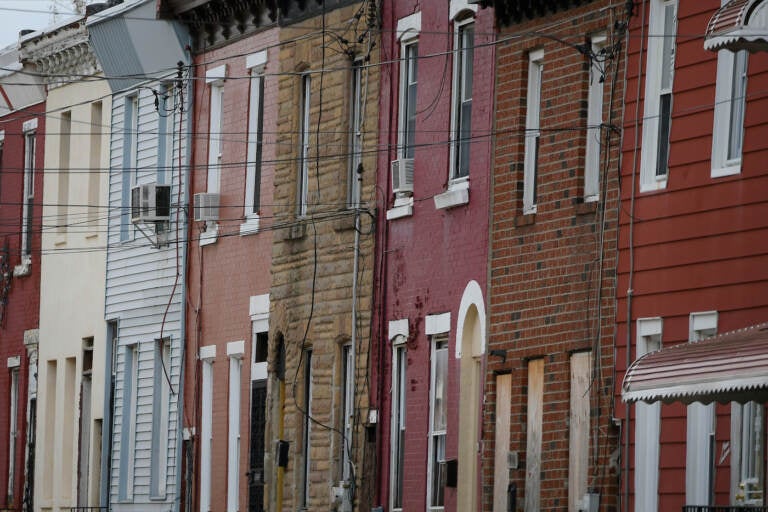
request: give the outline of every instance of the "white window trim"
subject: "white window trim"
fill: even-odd
[[[466,0],[450,0],[449,9],[449,21],[455,21],[458,15],[465,11],[471,11],[471,13],[476,14],[478,10],[478,6],[475,4],[471,4]]]
[[[364,119],[362,117],[364,110],[362,103],[363,99],[363,73],[364,59],[356,58],[351,67],[351,80],[350,131],[348,183],[347,190],[347,208],[358,208],[361,201],[361,182],[358,178],[357,169],[362,160]]]
[[[131,188],[137,184],[138,170],[138,134],[139,100],[139,94],[132,94],[124,97],[123,126],[123,151],[122,160],[123,168],[121,178],[121,184],[123,188],[121,201],[123,209],[121,213],[120,234],[120,242],[129,242],[133,240],[135,235],[133,224],[130,222]],[[125,118],[129,116],[130,126],[126,126]]]
[[[536,213],[537,209],[536,199],[534,197],[539,179],[538,172],[538,147],[540,135],[541,94],[542,90],[544,49],[539,49],[529,52],[529,62],[526,107],[526,112],[524,168],[523,214],[531,214]]]
[[[660,425],[660,403],[648,404],[639,401],[636,405],[635,436],[635,475],[634,479],[635,497],[635,509],[647,512],[658,512],[658,476],[660,445],[659,447]],[[642,318],[636,321],[637,334],[636,339],[636,358],[661,347],[662,327],[662,317]],[[652,346],[654,337],[658,337],[658,347]]]
[[[18,365],[12,367],[10,372],[9,413],[9,427],[8,462],[7,501],[11,503],[15,501],[14,491],[15,491],[17,449],[18,445],[18,425],[19,385],[19,370]]]
[[[125,473],[120,475],[122,481],[120,501],[132,501],[134,493],[135,463],[136,428],[136,417],[138,386],[139,360],[139,350],[137,345],[130,345],[125,348],[126,357],[130,352],[131,363],[130,374],[123,373],[123,402],[121,424],[121,428],[126,430],[126,435],[122,437],[122,441],[127,441],[124,450],[121,446],[121,458],[124,462],[120,467],[125,469]],[[125,393],[126,387],[130,393],[127,406],[125,402]]]
[[[342,378],[342,429],[343,433],[341,458],[342,462],[342,477],[343,481],[349,483],[352,475],[351,460],[350,454],[352,449],[354,413],[354,365],[352,345],[348,343],[342,346],[342,361],[343,365]]]
[[[223,108],[224,92],[223,81],[218,80],[209,83],[210,98],[209,109],[208,159],[206,189],[207,193],[211,193],[220,194],[220,189],[222,157]]]
[[[734,93],[733,86],[737,62],[735,53],[729,50],[720,50],[718,54],[717,74],[714,111],[714,117],[712,137],[711,176],[713,178],[735,175],[741,173],[742,155],[735,159],[728,159],[729,142],[731,133],[731,120],[732,110],[731,105]],[[742,109],[746,112],[746,99],[742,97]],[[746,75],[749,60],[748,53],[744,71]],[[742,144],[743,146],[744,126],[742,122]]]
[[[311,124],[310,120],[311,112],[311,75],[308,73],[301,75],[300,92],[299,147],[300,155],[298,161],[298,175],[296,199],[297,203],[297,216],[301,218],[307,216],[308,206],[309,164],[309,149]]]
[[[156,393],[153,398],[153,415],[157,420],[157,424],[152,426],[157,427],[157,431],[152,431],[153,441],[157,435],[157,450],[153,450],[151,454],[150,499],[166,499],[167,469],[168,434],[170,393],[168,380],[171,374],[170,340],[155,340],[158,345],[155,353],[156,361],[155,371]]]
[[[459,128],[459,121],[461,113],[461,103],[465,98],[462,97],[463,87],[461,82],[466,73],[465,64],[465,58],[460,58],[460,53],[465,53],[465,50],[460,49],[461,44],[460,35],[463,29],[470,25],[474,25],[475,20],[472,16],[461,21],[454,21],[453,40],[453,68],[452,83],[451,106],[451,118],[450,131],[452,138],[450,146],[449,171],[449,191],[454,186],[468,182],[471,171],[468,176],[460,177],[455,177],[456,169],[456,161],[459,156],[460,135],[458,134]],[[473,92],[471,90],[469,94],[470,101],[473,97]],[[469,123],[471,132],[471,126],[472,120],[470,115]],[[474,39],[473,41],[473,55],[474,53]]]
[[[600,169],[602,149],[602,126],[603,120],[604,84],[594,64],[589,68],[589,81],[587,115],[587,123],[584,176],[584,202],[593,202],[599,200],[600,188]],[[591,35],[591,47],[594,55],[599,55],[601,51],[605,49],[607,44],[607,38],[605,33]]]
[[[710,474],[714,467],[714,463],[712,450],[714,437],[715,417],[713,404],[693,403],[687,406],[686,459],[686,505],[711,505]],[[689,317],[689,342],[694,343],[716,333],[718,316],[717,311],[691,313]]]
[[[409,329],[408,318],[402,319],[389,321],[388,328],[388,337],[391,343],[395,344],[396,343],[403,342],[408,339],[409,333]],[[401,339],[403,341],[396,341]]]
[[[437,344],[443,342],[446,346],[440,350],[445,350],[447,360],[448,358],[448,336],[442,331],[439,333],[435,333],[430,341],[430,376],[429,399],[429,417],[428,440],[427,477],[426,486],[427,512],[438,512],[444,510],[444,506],[431,506],[432,498],[432,481],[434,469],[432,462],[433,458],[433,438],[442,435],[447,437],[447,430],[433,430],[434,424],[435,405],[436,369],[436,358]],[[444,377],[446,386],[448,377],[447,373]]]
[[[241,383],[242,360],[244,353],[244,341],[227,342],[227,355],[229,359],[229,387],[228,410],[228,447],[227,470],[227,512],[237,512],[239,508],[239,493],[240,473],[239,469],[240,461],[240,417]]]
[[[258,211],[254,212],[257,170],[260,180],[262,175],[263,154],[258,146],[258,140],[264,136],[263,127],[265,79],[265,71],[267,60],[267,51],[260,51],[246,57],[246,70],[250,72],[249,87],[248,134],[246,179],[244,209],[245,220],[240,227],[240,234],[244,235],[258,233],[260,226],[260,217]]]
[[[202,362],[202,389],[201,412],[201,439],[200,502],[200,512],[209,512],[211,497],[211,465],[212,443],[212,413],[213,391],[213,365],[216,355],[216,345],[208,345],[200,348],[199,356]]]
[[[664,26],[665,6],[670,3],[675,5],[675,20],[677,16],[677,0],[651,0],[649,27],[649,34],[647,45],[643,127],[642,132],[640,185],[640,192],[666,189],[669,173],[656,176],[656,168],[660,143],[658,134],[660,118],[660,102],[662,74],[660,67],[663,60]],[[671,81],[674,85],[675,48],[673,48],[673,56]],[[677,21],[675,21],[675,34],[677,34]]]
[[[404,509],[394,506],[397,481],[398,463],[398,446],[399,432],[402,422],[402,429],[405,430],[407,395],[407,387],[404,383],[403,377],[407,376],[407,368],[402,367],[399,354],[404,352],[405,356],[403,363],[407,364],[407,349],[404,343],[407,336],[399,332],[392,337],[392,330],[390,327],[390,339],[393,340],[392,359],[391,404],[391,417],[390,434],[391,438],[390,447],[390,484],[389,495],[392,512],[398,512]],[[401,342],[394,343],[395,338]],[[403,495],[403,488],[399,492]]]
[[[396,30],[396,37],[397,41],[401,42],[417,38],[421,30],[421,12],[419,11],[398,20]]]
[[[251,296],[249,302],[249,313],[251,321],[252,333],[252,357],[251,380],[263,380],[267,378],[268,374],[268,362],[259,363],[253,362],[256,354],[256,347],[257,335],[261,333],[269,333],[269,310],[270,306],[269,293],[256,296]]]
[[[438,334],[447,333],[450,331],[450,325],[451,317],[450,312],[440,314],[428,315],[425,318],[425,334],[429,336]]]

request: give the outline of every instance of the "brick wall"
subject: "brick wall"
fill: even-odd
[[[576,351],[591,350],[593,371],[590,390],[589,461],[588,485],[601,493],[600,510],[616,510],[617,468],[613,462],[617,447],[617,432],[612,423],[614,307],[618,194],[618,135],[607,127],[602,132],[603,147],[600,169],[600,201],[583,203],[589,60],[574,47],[586,44],[591,33],[606,32],[609,43],[624,43],[614,23],[625,18],[623,7],[607,8],[611,2],[598,1],[499,29],[496,66],[496,117],[491,219],[491,263],[489,350],[503,350],[507,358],[489,357],[485,396],[483,460],[491,463],[483,465],[483,510],[491,510],[493,505],[496,412],[496,373],[511,373],[510,445],[506,448],[519,454],[519,466],[509,472],[510,482],[516,483],[518,508],[522,510],[525,498],[526,462],[528,360],[544,358],[544,374],[540,500],[541,510],[565,510],[568,506],[570,355]],[[541,103],[537,212],[523,216],[523,171],[529,50],[544,49]],[[624,48],[618,46],[613,57],[606,60],[603,112],[604,122],[619,127],[623,87]]]

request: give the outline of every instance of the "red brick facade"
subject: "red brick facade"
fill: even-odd
[[[539,495],[539,510],[569,510],[569,455],[579,447],[570,446],[570,415],[572,354],[588,352],[592,368],[589,389],[587,488],[600,494],[600,510],[615,510],[618,470],[615,462],[618,431],[612,423],[614,308],[618,194],[619,134],[625,59],[621,22],[627,17],[623,7],[610,7],[611,2],[597,1],[501,27],[498,34],[496,78],[496,115],[491,220],[489,333],[483,433],[483,510],[499,510],[499,503],[506,504],[506,481],[494,475],[494,461],[514,451],[518,454],[517,466],[508,469],[509,483],[515,485],[518,510],[534,496],[526,496],[528,428],[535,428],[541,437],[540,483],[529,487]],[[543,51],[542,65],[536,208],[534,213],[523,212],[524,172],[529,58],[536,51]],[[589,81],[603,79],[599,193],[595,201],[585,202],[585,178]],[[543,404],[540,422],[528,417],[529,362],[543,360]],[[510,418],[497,418],[496,384],[498,375],[509,374]],[[604,54],[585,55],[598,34],[606,37]],[[509,447],[495,447],[498,426],[509,428]]]
[[[38,329],[39,321],[40,277],[40,244],[43,180],[45,119],[43,115],[45,104],[41,103],[7,115],[5,119],[0,119],[0,130],[5,131],[0,166],[0,247],[2,257],[0,275],[0,305],[2,312],[0,319],[0,398],[0,503],[0,507],[20,507],[23,499],[25,469],[25,453],[27,437],[27,409],[29,378],[29,358],[24,342],[24,332]],[[23,127],[24,121],[37,118],[35,161],[35,200],[33,208],[32,248],[32,262],[28,275],[13,276],[15,266],[20,264],[23,209],[24,169],[25,148]],[[15,440],[15,476],[12,490],[8,490],[10,405],[11,375],[10,358],[19,358],[18,375],[18,405],[16,419],[17,434]],[[7,499],[11,494],[14,500]]]

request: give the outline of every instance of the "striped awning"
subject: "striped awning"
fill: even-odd
[[[715,51],[726,49],[733,51],[746,49],[750,51],[768,51],[768,0],[730,0],[721,7],[712,17],[707,27],[704,45],[704,49]]]
[[[709,403],[714,402],[726,403],[733,401],[743,403],[751,401],[768,402],[768,322],[747,328],[722,334],[699,342],[678,344],[640,357],[627,369],[622,386],[622,399],[626,402],[682,402],[687,404],[693,402]]]

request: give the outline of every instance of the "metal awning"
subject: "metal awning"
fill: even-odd
[[[717,11],[711,18],[707,27],[704,45],[704,49],[715,51],[726,49],[733,51],[746,49],[750,51],[768,51],[768,0],[730,0]]]
[[[768,322],[747,328],[727,333],[694,343],[683,343],[644,355],[632,363],[625,375],[622,386],[622,399],[626,402],[682,402],[687,404],[693,402],[711,403],[715,401],[725,403],[733,401],[743,403],[751,401],[768,402]]]

